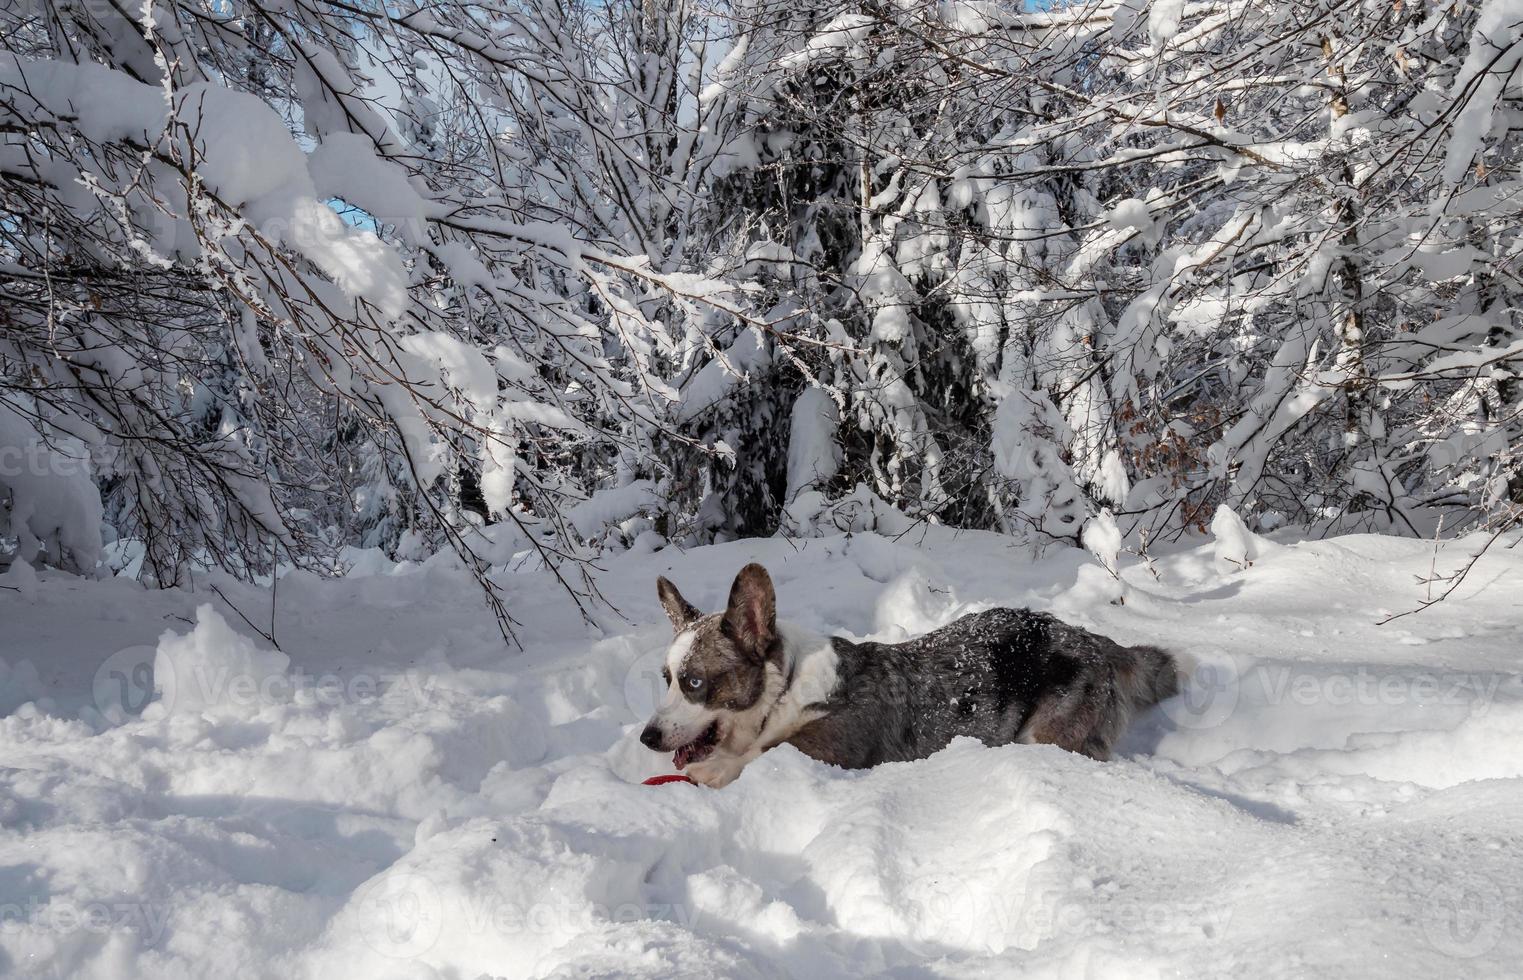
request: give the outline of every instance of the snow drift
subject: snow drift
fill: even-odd
[[[442,559],[331,582],[288,574],[273,612],[277,653],[214,594],[150,593],[119,579],[91,583],[43,572],[30,601],[0,589],[6,677],[16,682],[0,735],[0,969],[66,977],[345,976],[388,977],[1023,975],[1069,977],[1509,974],[1523,952],[1517,812],[1523,803],[1523,683],[1516,665],[1518,552],[1494,550],[1462,593],[1419,616],[1374,624],[1415,604],[1434,558],[1431,544],[1371,536],[1260,545],[1252,565],[1221,570],[1212,543],[1156,558],[1153,573],[1122,558],[1126,604],[1111,604],[1114,580],[1080,551],[1024,563],[1000,536],[932,530],[895,541],[865,532],[793,543],[765,539],[612,559],[598,584],[632,622],[605,610],[589,632],[544,573],[504,576],[528,649],[508,652],[459,571]],[[1036,605],[1123,641],[1166,644],[1192,666],[1187,692],[1141,720],[1108,765],[1038,746],[986,747],[964,739],[924,762],[840,772],[785,748],[768,753],[725,790],[638,784],[670,763],[637,744],[669,631],[654,599],[653,577],[668,574],[704,609],[720,606],[735,569],[753,559],[772,569],[783,614],[818,629],[893,639],[991,604]],[[271,620],[268,593],[213,580],[253,622]],[[1440,569],[1463,558],[1470,541],[1439,553]]]

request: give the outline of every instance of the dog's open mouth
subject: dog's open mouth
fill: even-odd
[[[676,749],[673,756],[673,762],[676,769],[680,771],[688,764],[699,761],[709,756],[717,746],[720,739],[719,723],[716,719],[697,738],[687,744]]]

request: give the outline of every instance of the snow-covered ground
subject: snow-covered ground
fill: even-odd
[[[544,573],[504,574],[524,651],[505,647],[469,582],[445,561],[397,569],[372,560],[343,581],[285,576],[275,602],[276,654],[210,586],[269,631],[270,594],[211,576],[194,595],[12,570],[0,584],[0,973],[59,977],[902,976],[1515,976],[1523,957],[1523,549],[1493,549],[1449,602],[1378,627],[1425,595],[1417,578],[1455,566],[1478,540],[1449,544],[1435,560],[1432,543],[1370,536],[1266,546],[1246,571],[1219,560],[1210,542],[1123,567],[1125,604],[1108,603],[1114,584],[1086,553],[1068,551],[1033,565],[996,535],[929,530],[892,540],[869,534],[788,542],[776,538],[607,559],[597,582],[619,613],[597,607],[590,626]],[[634,740],[651,704],[668,629],[653,594],[656,574],[671,576],[695,604],[717,609],[736,569],[760,559],[777,581],[782,615],[817,629],[883,639],[918,633],[988,604],[1033,605],[1126,641],[1162,643],[1195,665],[1190,690],[1141,721],[1108,765],[1043,747],[956,744],[931,759],[858,773],[829,769],[786,747],[767,754],[725,790],[637,783],[671,767]],[[155,663],[161,696],[145,709]]]

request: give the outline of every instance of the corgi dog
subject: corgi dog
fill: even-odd
[[[926,758],[958,736],[972,736],[987,744],[1048,743],[1104,761],[1135,713],[1178,693],[1178,672],[1172,655],[1152,646],[1123,647],[1110,639],[1028,609],[997,608],[970,614],[916,639],[890,644],[820,636],[777,619],[774,586],[765,568],[753,562],[738,572],[724,612],[702,614],[664,577],[657,580],[658,597],[676,633],[663,663],[664,699],[639,738],[648,749],[673,753],[673,764],[698,783],[720,788],[735,779],[747,764],[772,747],[786,742],[821,762],[851,768]]]

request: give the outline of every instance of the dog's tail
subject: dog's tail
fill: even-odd
[[[1140,712],[1151,706],[1178,694],[1180,689],[1180,673],[1178,664],[1171,654],[1157,647],[1143,645],[1127,648],[1127,653],[1131,654],[1132,667],[1123,674],[1122,691],[1133,713]]]

